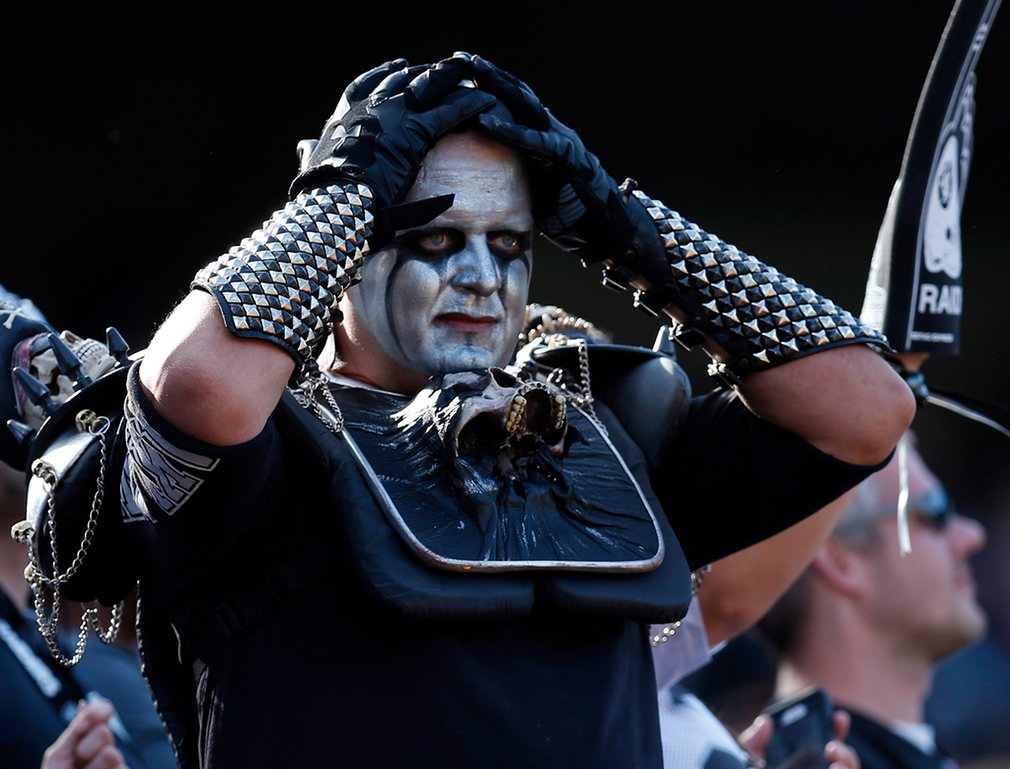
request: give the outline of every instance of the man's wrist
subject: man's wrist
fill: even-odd
[[[363,184],[344,183],[302,192],[241,243],[198,272],[191,286],[210,292],[218,302],[226,328],[236,336],[266,340],[280,346],[295,359],[299,373],[314,365],[313,360],[328,334],[341,297],[348,288],[360,279],[359,270],[366,253],[374,219],[371,190]]]
[[[742,376],[810,354],[842,345],[864,343],[888,350],[887,338],[826,298],[692,223],[657,200],[651,199],[629,179],[622,187],[637,233],[631,245],[605,273],[605,281],[623,288],[635,288],[635,305],[655,316],[664,312],[676,320],[670,338],[686,348],[702,345],[715,360],[709,372],[728,384],[738,384]]]

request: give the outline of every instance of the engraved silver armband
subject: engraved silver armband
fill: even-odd
[[[305,191],[272,216],[264,225],[196,274],[191,286],[211,292],[220,306],[226,327],[236,336],[261,339],[277,344],[294,357],[300,374],[315,367],[314,358],[328,334],[337,305],[345,290],[359,280],[359,269],[368,249],[367,239],[373,233],[372,191],[365,185],[350,183]]]
[[[805,355],[848,344],[863,343],[890,350],[886,337],[825,297],[705,231],[636,188],[630,192],[644,208],[658,230],[670,271],[667,281],[635,294],[635,305],[656,314],[673,304],[688,317],[670,336],[685,347],[692,347],[708,336],[730,355],[727,363],[714,363],[708,368],[713,375],[734,385],[745,374],[781,364]]]

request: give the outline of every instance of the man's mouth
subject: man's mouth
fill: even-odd
[[[438,315],[434,318],[434,322],[462,333],[481,333],[491,329],[498,321],[494,316],[452,312]]]
[[[962,568],[955,574],[955,582],[960,589],[967,590],[973,592],[976,590],[976,583],[971,569],[967,568]]]

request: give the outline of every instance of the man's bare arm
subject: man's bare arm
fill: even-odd
[[[915,412],[915,400],[906,383],[881,356],[865,346],[854,345],[831,349],[748,375],[738,389],[748,407],[758,416],[803,438],[821,450],[839,459],[858,465],[873,465],[885,460],[913,419]]]
[[[201,291],[192,291],[173,311],[154,337],[140,365],[140,382],[160,414],[177,428],[194,437],[216,445],[233,445],[250,439],[259,433],[276,405],[295,367],[294,359],[281,348],[268,342],[241,338],[231,334],[223,324],[219,307],[211,295]]]
[[[727,641],[752,627],[770,608],[802,573],[818,548],[830,534],[855,492],[850,491],[811,516],[776,535],[714,562],[710,573],[706,575],[697,595],[706,633],[711,646]]]

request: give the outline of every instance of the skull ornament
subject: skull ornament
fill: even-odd
[[[402,424],[412,422],[425,415],[433,421],[445,445],[457,456],[484,451],[496,451],[511,459],[530,454],[545,444],[554,456],[559,457],[565,453],[568,428],[566,402],[563,395],[546,384],[520,380],[502,369],[494,367],[486,370],[462,372],[445,375],[421,392],[396,418]]]
[[[68,399],[75,389],[72,380],[60,371],[56,356],[45,334],[40,334],[24,341],[14,351],[14,364],[24,368],[48,388],[54,401],[60,404]],[[105,344],[93,339],[85,339],[69,331],[62,331],[60,337],[81,362],[80,372],[92,380],[96,380],[116,367],[117,361],[110,353]],[[26,423],[34,429],[38,428],[47,417],[46,411],[29,400],[24,392],[18,392],[18,406]]]

